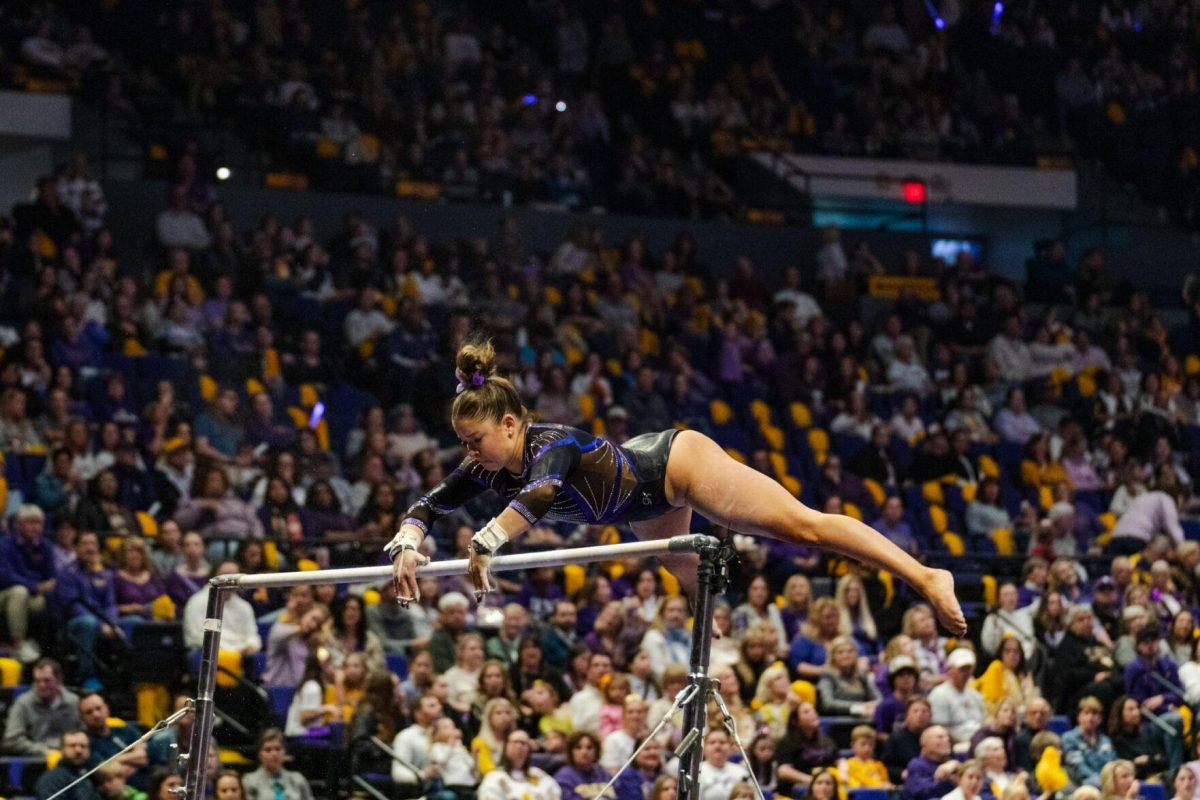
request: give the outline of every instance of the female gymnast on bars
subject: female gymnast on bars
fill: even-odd
[[[638,435],[620,446],[571,427],[533,422],[512,382],[495,374],[495,351],[490,343],[463,345],[456,357],[456,374],[460,382],[451,410],[451,424],[466,449],[466,459],[443,481],[408,508],[397,534],[385,549],[392,559],[398,598],[404,603],[417,597],[416,568],[427,560],[417,551],[432,522],[489,488],[508,501],[507,507],[474,535],[468,571],[480,597],[491,588],[488,567],[491,556],[506,542],[522,535],[542,518],[594,524],[628,523],[639,539],[660,539],[689,533],[693,509],[716,524],[744,533],[828,549],[897,575],[928,599],[942,624],[955,635],[965,635],[967,628],[950,572],[924,566],[875,530],[847,516],[821,513],[805,506],[776,481],[733,459],[716,443],[699,432],[674,430]],[[694,595],[696,555],[687,553],[661,559],[689,594]]]

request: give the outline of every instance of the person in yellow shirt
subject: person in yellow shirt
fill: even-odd
[[[838,767],[844,784],[848,790],[862,788],[875,788],[889,790],[895,788],[889,780],[887,770],[883,763],[875,758],[877,735],[873,727],[866,725],[858,725],[851,731],[851,747],[854,754],[849,758],[840,760]]]

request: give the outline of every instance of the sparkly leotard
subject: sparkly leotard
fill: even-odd
[[[667,457],[677,429],[640,435],[619,446],[578,429],[560,425],[535,423],[527,427],[521,474],[515,475],[505,470],[487,471],[472,457],[465,458],[455,470],[408,509],[404,523],[418,526],[424,531],[438,517],[460,507],[486,489],[492,489],[532,525],[543,519],[593,524],[638,521],[656,517],[671,509],[664,490]]]

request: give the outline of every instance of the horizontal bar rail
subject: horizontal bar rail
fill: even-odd
[[[701,534],[691,534],[665,539],[504,555],[491,558],[490,571],[500,572],[661,555],[672,553],[697,553],[703,548],[720,544],[712,537]],[[330,583],[352,584],[385,582],[392,577],[391,565],[369,567],[258,574],[235,574],[218,576],[210,580],[210,586],[223,589],[269,588]],[[418,576],[441,577],[466,574],[468,562],[465,558],[431,562],[418,568]]]

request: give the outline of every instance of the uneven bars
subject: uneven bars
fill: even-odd
[[[719,540],[703,534],[688,534],[665,539],[505,555],[492,558],[488,569],[494,572],[510,571],[658,555],[670,553],[697,553],[707,547],[719,547]],[[223,589],[265,588],[331,583],[346,584],[380,582],[390,579],[393,574],[392,566],[369,567],[246,575],[238,574],[218,576],[210,580],[210,586]],[[467,573],[468,562],[465,558],[432,562],[418,568],[418,576],[443,577]]]

